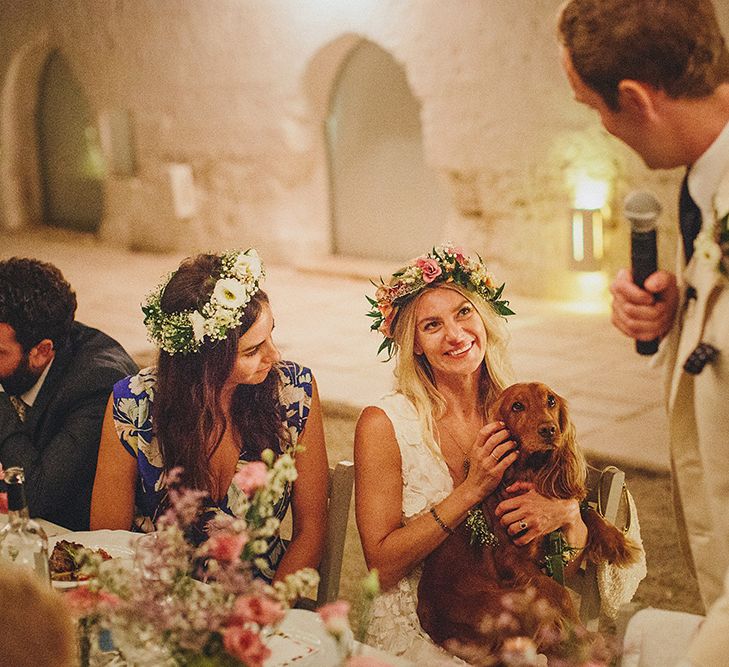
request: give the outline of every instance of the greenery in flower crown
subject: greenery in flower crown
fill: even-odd
[[[169,313],[163,312],[160,305],[162,294],[175,272],[168,274],[158,288],[147,296],[142,308],[149,339],[168,354],[197,352],[205,340],[212,341],[225,339],[229,330],[239,326],[246,306],[258,291],[265,277],[264,267],[256,250],[251,248],[243,252],[237,250],[224,252],[221,256],[221,271],[208,302],[200,309]]]
[[[380,284],[373,283],[377,289],[374,299],[366,297],[371,307],[366,316],[372,318],[371,330],[381,332],[385,338],[378,350],[378,354],[384,350],[388,353],[388,360],[393,356],[395,343],[393,338],[392,324],[400,307],[412,299],[425,288],[437,286],[444,283],[453,283],[477,294],[490,303],[496,312],[503,317],[515,314],[508,306],[509,302],[501,298],[505,283],[497,287],[493,274],[488,270],[479,255],[477,260],[466,256],[463,250],[450,244],[446,244],[433,248],[431,252],[414,259],[406,266],[395,272],[387,283],[380,279]]]

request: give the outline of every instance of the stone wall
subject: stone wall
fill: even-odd
[[[130,111],[136,172],[130,176],[108,175],[101,240],[143,250],[191,250],[229,245],[257,245],[271,262],[325,261],[330,251],[330,218],[326,153],[322,129],[335,76],[350,50],[365,37],[389,52],[404,68],[414,95],[420,101],[425,159],[451,194],[452,208],[443,225],[443,235],[480,251],[519,292],[553,297],[577,295],[573,273],[567,269],[568,217],[572,196],[570,175],[584,163],[608,173],[612,185],[606,231],[608,273],[628,261],[628,230],[619,213],[622,197],[633,187],[650,187],[671,210],[679,177],[677,173],[649,173],[634,155],[599,129],[597,118],[574,102],[559,65],[554,25],[559,0],[119,0],[35,0],[31,2],[0,0],[0,77],[2,87],[0,170],[4,227],[18,228],[38,223],[37,172],[32,143],[32,92],[45,56],[59,48],[82,85],[97,116],[109,110]],[[190,218],[176,218],[169,182],[168,164],[191,165],[198,207]],[[675,220],[672,210],[663,217],[662,264],[672,265]],[[723,24],[729,25],[729,8],[721,7]]]

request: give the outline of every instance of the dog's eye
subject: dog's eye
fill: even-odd
[[[511,407],[512,411],[516,412],[520,412],[524,410],[525,409],[524,404],[518,401],[513,403]]]
[[[555,406],[556,404],[556,398],[552,395],[548,395],[547,400],[547,404],[550,408]]]

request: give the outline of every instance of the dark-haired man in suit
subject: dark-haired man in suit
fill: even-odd
[[[122,347],[106,334],[74,321],[77,302],[74,291],[55,266],[32,259],[13,258],[0,261],[0,462],[5,468],[16,465],[25,468],[27,495],[31,516],[44,518],[73,530],[88,530],[91,491],[95,473],[102,418],[111,388],[117,380],[136,371],[137,367]]]

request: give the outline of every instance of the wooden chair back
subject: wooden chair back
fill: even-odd
[[[330,467],[329,486],[328,520],[324,551],[319,570],[320,580],[316,602],[318,606],[338,599],[343,556],[354,480],[354,465],[352,461],[343,460]]]

